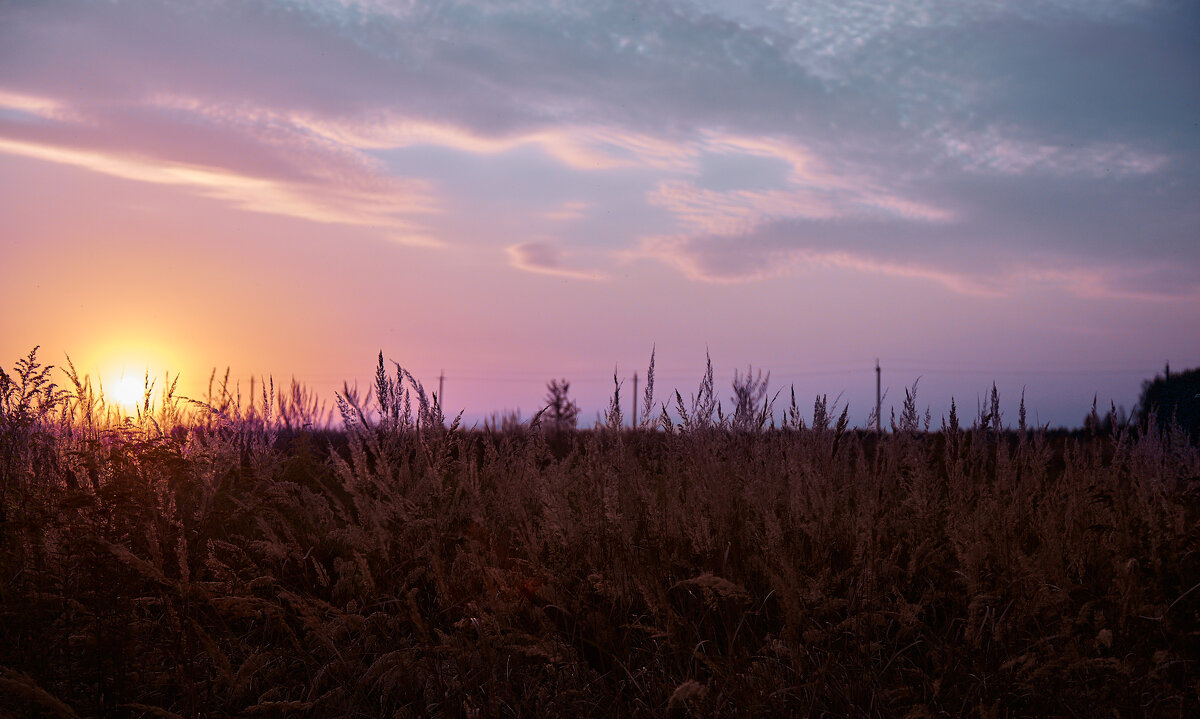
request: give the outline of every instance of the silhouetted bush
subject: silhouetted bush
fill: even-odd
[[[545,420],[551,429],[559,432],[572,430],[576,429],[579,410],[578,406],[569,396],[570,383],[566,379],[556,380],[552,379],[547,385]]]
[[[1144,382],[1137,408],[1137,413],[1141,426],[1145,427],[1151,419],[1161,428],[1176,426],[1186,432],[1192,444],[1200,443],[1200,367],[1179,373],[1172,372]]]

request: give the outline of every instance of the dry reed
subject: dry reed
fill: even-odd
[[[914,390],[884,437],[848,427],[847,414],[818,397],[807,423],[792,397],[783,428],[766,427],[771,403],[760,375],[744,374],[732,415],[720,410],[710,364],[690,405],[676,392],[678,423],[663,408],[654,427],[549,433],[528,425],[465,431],[399,365],[389,374],[381,357],[370,403],[348,390],[337,399],[344,426],[335,432],[313,425],[320,406],[294,385],[285,404],[269,384],[247,411],[227,378],[203,403],[189,404],[168,393],[115,423],[88,382],[69,369],[70,389],[60,391],[32,353],[0,378],[3,503],[0,550],[0,715],[23,716],[965,716],[1193,716],[1200,712],[1200,451],[1174,428],[1069,434],[1003,425],[997,397],[965,428],[955,412],[937,433],[917,411]],[[654,406],[650,367],[643,420]]]

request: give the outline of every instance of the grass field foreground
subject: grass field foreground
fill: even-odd
[[[554,431],[539,425],[466,430],[447,420],[413,377],[381,367],[371,400],[339,397],[342,428],[306,427],[318,407],[306,394],[268,392],[247,409],[225,383],[201,405],[184,402],[168,387],[129,416],[118,415],[75,370],[49,372],[32,352],[0,380],[0,716],[208,717],[649,716],[1197,716],[1200,707],[1200,451],[1171,427],[1071,434],[1002,423],[997,399],[963,426],[955,416],[931,432],[911,396],[883,436],[854,428],[821,397],[802,418],[793,400],[784,427],[767,427],[746,410],[718,414],[710,373],[683,417],[648,412],[642,429],[621,429],[619,420],[588,431]]]

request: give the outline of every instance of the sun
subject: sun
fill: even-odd
[[[133,376],[122,375],[116,382],[111,391],[111,399],[123,409],[132,410],[143,404],[145,396],[145,386],[144,379]]]

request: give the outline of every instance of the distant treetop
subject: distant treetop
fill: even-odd
[[[1189,437],[1193,443],[1200,442],[1200,367],[1180,372],[1172,372],[1144,382],[1136,411],[1139,423],[1145,425],[1152,416],[1157,426],[1164,427],[1175,424],[1188,433]]]

